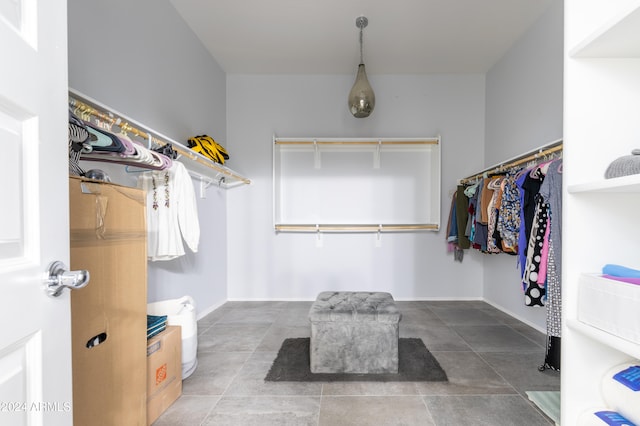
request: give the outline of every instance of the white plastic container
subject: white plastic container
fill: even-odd
[[[597,328],[609,333],[640,345],[640,323],[638,319],[638,306],[640,306],[640,285],[613,280],[594,274],[582,274],[580,277],[578,295],[578,309],[577,316],[579,321]]]
[[[148,315],[166,315],[168,325],[172,325],[181,326],[182,348],[182,378],[183,380],[190,376],[195,370],[197,366],[197,329],[196,310],[195,303],[192,297],[188,296],[184,296],[180,298],[150,303],[146,306]]]

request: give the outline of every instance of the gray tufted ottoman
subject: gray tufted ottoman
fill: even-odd
[[[397,309],[391,294],[382,292],[321,292],[308,313],[311,324],[310,355],[310,369],[312,373],[398,373],[398,327],[401,315]]]

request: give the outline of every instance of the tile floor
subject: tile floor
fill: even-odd
[[[155,422],[153,426],[172,425],[340,425],[455,425],[522,426],[549,425],[554,424],[526,398],[525,391],[560,389],[559,373],[548,370],[541,372],[537,368],[544,360],[545,335],[483,302],[437,302],[397,302],[403,316],[400,326],[400,337],[420,337],[443,367],[449,378],[449,383],[409,382],[387,383],[268,383],[263,380],[284,339],[290,337],[310,337],[307,315],[311,302],[228,302],[198,322],[198,367],[194,374],[183,381],[183,395]]]

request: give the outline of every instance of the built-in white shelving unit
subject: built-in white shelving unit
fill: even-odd
[[[640,10],[634,2],[629,2],[625,5],[621,2],[617,2],[618,11],[614,12],[613,17],[603,23],[580,42],[575,45],[570,52],[570,55],[575,58],[611,58],[640,57],[640,40],[637,36],[637,32],[640,25]]]
[[[440,137],[417,138],[281,138],[273,136],[273,205],[274,229],[278,232],[399,232],[438,231],[440,226]]]
[[[597,276],[605,265],[611,263],[640,269],[640,229],[637,225],[640,208],[640,174],[605,180],[604,175],[609,164],[619,157],[630,154],[632,149],[640,148],[640,121],[637,114],[640,101],[640,0],[565,0],[565,32],[564,189],[562,256],[563,280],[562,387],[562,426],[579,425],[579,416],[590,408],[606,406],[601,391],[604,373],[613,367],[624,362],[640,358],[640,343],[615,331],[625,325],[603,309],[601,313],[592,309],[590,313],[592,321],[585,321],[585,312],[591,302],[584,297],[593,291],[593,276]],[[611,292],[608,296],[613,307],[627,310],[634,304],[635,292],[640,296],[640,285],[627,288],[632,294],[631,300]],[[609,291],[612,284],[603,279],[595,284]],[[634,308],[635,318],[640,309],[639,302]]]

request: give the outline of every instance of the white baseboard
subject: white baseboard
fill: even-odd
[[[209,307],[205,310],[200,312],[197,316],[197,320],[199,320],[203,318],[226,303],[226,301],[223,302],[218,304],[215,304]]]
[[[415,298],[395,298],[396,301],[482,301],[510,316],[528,325],[541,333],[546,334],[546,330],[540,327],[536,324],[512,312],[481,297],[463,297],[459,298],[439,297],[428,297],[424,298],[419,297]],[[241,299],[229,298],[227,302],[277,302],[281,301],[290,302],[308,302],[316,299],[284,298],[267,298]],[[199,319],[205,316],[222,305],[222,304],[214,306],[199,315]]]

